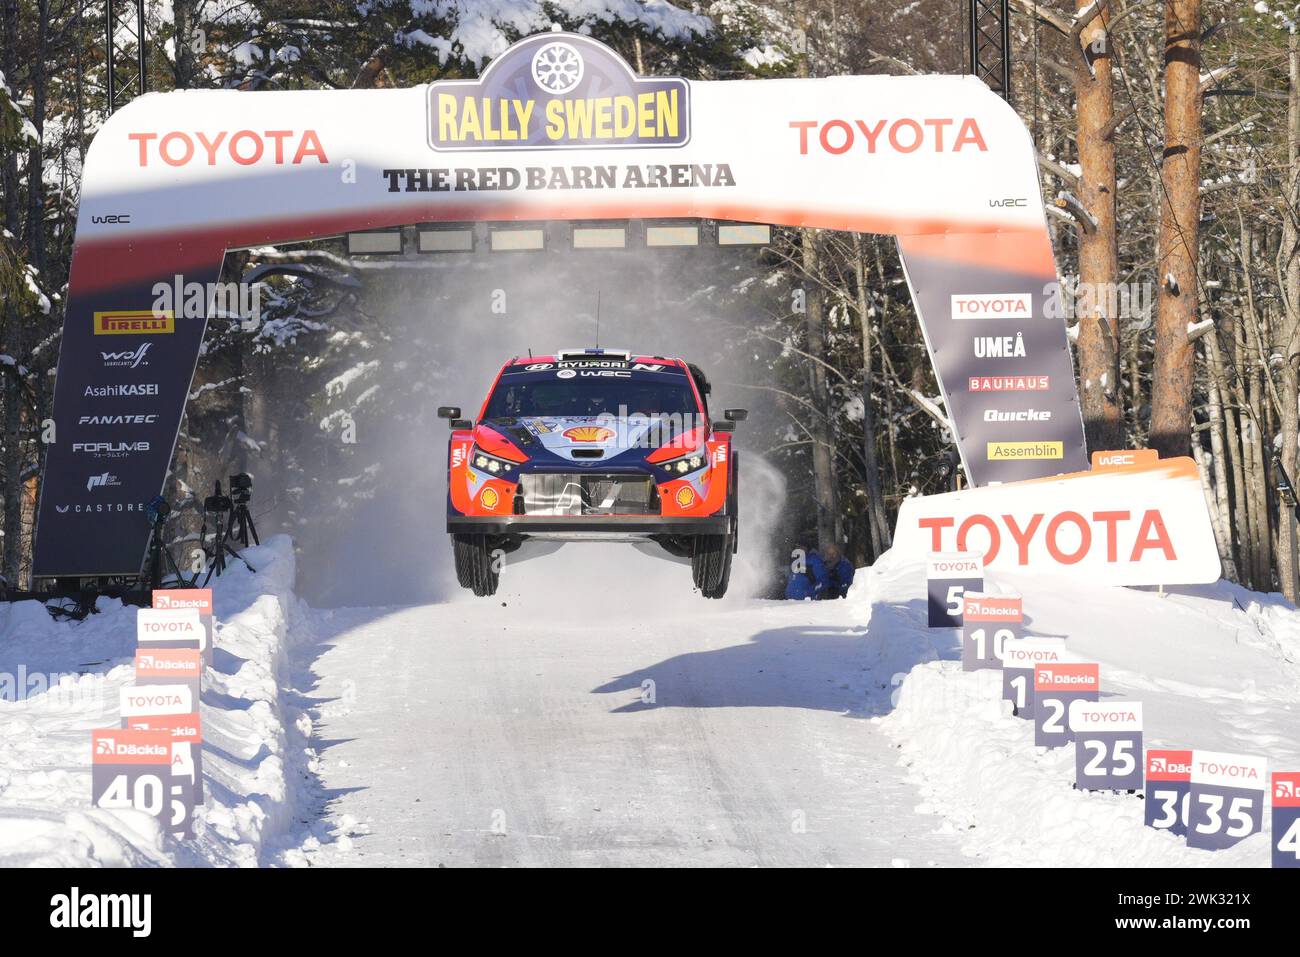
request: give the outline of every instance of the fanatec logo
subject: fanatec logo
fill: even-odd
[[[82,426],[147,425],[155,424],[158,418],[157,414],[128,414],[126,415],[104,415],[80,416],[78,424]]]
[[[109,472],[89,476],[87,482],[86,487],[87,491],[93,491],[98,488],[104,488],[118,486],[121,484],[117,476]]]
[[[135,369],[140,366],[149,364],[145,357],[152,345],[152,342],[142,342],[135,350],[112,352],[102,350],[101,355],[104,367],[118,367]]]

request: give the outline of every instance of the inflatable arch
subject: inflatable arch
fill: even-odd
[[[183,91],[139,97],[103,124],[86,159],[54,405],[57,440],[48,447],[40,495],[34,569],[38,577],[138,574],[149,542],[144,506],[163,486],[205,330],[207,310],[157,310],[156,284],[217,282],[226,250],[421,223],[698,218],[894,234],[968,477],[980,485],[1080,471],[1088,466],[1065,323],[1050,308],[1056,276],[1030,136],[1012,108],[973,77],[925,76],[702,82],[636,75],[614,51],[586,36],[552,33],[525,38],[500,55],[477,80],[443,81],[412,89],[277,92]]]

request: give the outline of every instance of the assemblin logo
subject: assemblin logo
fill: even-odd
[[[1101,316],[1118,320],[1140,320],[1150,316],[1154,297],[1153,284],[1148,282],[1118,283],[1077,283],[1072,286],[1053,281],[1043,287],[1045,315],[1049,318],[1070,319],[1082,319]]]
[[[155,312],[163,312],[187,319],[223,318],[237,320],[244,332],[252,332],[260,327],[261,313],[261,284],[234,282],[187,282],[181,274],[175,274],[171,282],[157,282],[150,291],[154,297],[153,308]]]
[[[77,886],[73,886],[68,893],[51,896],[50,927],[64,929],[87,928],[123,928],[132,930],[132,936],[139,938],[151,936],[151,894],[82,894]]]

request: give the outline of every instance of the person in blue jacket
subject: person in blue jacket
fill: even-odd
[[[792,600],[810,599],[815,600],[843,598],[852,582],[855,571],[852,564],[843,558],[838,548],[832,544],[824,550],[824,556],[813,549],[806,553],[802,571],[792,570],[787,583],[785,597]]]

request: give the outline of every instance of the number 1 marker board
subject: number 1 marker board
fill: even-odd
[[[1003,668],[1003,650],[1005,643],[1020,637],[1022,617],[1022,600],[1019,596],[987,595],[980,592],[968,591],[964,594],[962,660],[963,671]]]
[[[1061,747],[1073,740],[1068,718],[1069,708],[1076,701],[1096,702],[1099,695],[1099,665],[1095,663],[1065,663],[1055,664],[1036,664],[1034,670],[1035,703],[1034,707],[1035,733],[1035,745],[1050,748]]]
[[[1189,750],[1153,749],[1146,753],[1146,770],[1144,823],[1150,828],[1169,830],[1174,835],[1186,835],[1192,759],[1193,752]]]
[[[1189,846],[1214,850],[1230,847],[1246,837],[1262,829],[1263,809],[1267,780],[1265,759],[1259,757],[1194,750],[1190,783],[1187,842]]]
[[[932,628],[962,627],[963,604],[965,591],[980,592],[983,588],[983,562],[981,556],[964,553],[929,553],[927,561],[927,590],[928,626]]]
[[[1272,776],[1272,836],[1273,840],[1272,863],[1274,868],[1300,868],[1300,772],[1274,772]]]
[[[1034,721],[1034,665],[1073,662],[1079,660],[1066,649],[1065,638],[1028,637],[1009,641],[1003,647],[1003,699],[1012,702],[1013,716]]]
[[[1069,707],[1069,725],[1075,739],[1076,759],[1076,787],[1082,790],[1136,790],[1143,784],[1143,727],[1142,706],[1141,702],[1113,701],[1099,702],[1075,701]]]

